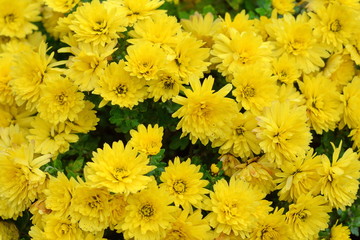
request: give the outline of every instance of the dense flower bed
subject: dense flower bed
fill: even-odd
[[[358,68],[360,64],[360,2],[353,0],[313,1],[265,0],[187,0],[181,1],[143,0],[32,0],[0,0],[0,26],[0,239],[68,240],[133,239],[145,240],[170,239],[208,240],[217,239],[348,239],[352,236],[359,236],[360,210],[358,197],[360,170],[358,150],[360,146],[360,80]]]

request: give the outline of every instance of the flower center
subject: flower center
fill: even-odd
[[[244,98],[248,98],[256,96],[255,95],[255,89],[253,87],[247,86],[244,88],[243,89],[242,94]]]
[[[142,217],[147,218],[148,218],[154,215],[154,209],[152,205],[148,203],[148,204],[143,205],[140,209],[139,212]]]
[[[336,20],[330,23],[330,30],[333,32],[338,32],[340,31],[342,27],[339,20],[337,18]]]
[[[60,94],[55,96],[56,100],[59,104],[59,105],[63,105],[67,102],[68,96],[63,92]]]
[[[7,15],[6,15],[3,17],[4,19],[5,24],[8,24],[14,22],[16,18],[14,14],[12,13]]]
[[[175,81],[174,80],[171,76],[166,76],[162,79],[163,83],[164,89],[173,89]]]
[[[279,238],[279,234],[276,230],[269,226],[265,226],[258,235],[260,237],[257,239],[265,239],[263,240],[270,239],[277,239]]]
[[[119,84],[115,89],[115,93],[118,95],[124,95],[126,94],[128,90],[127,86],[123,84]]]
[[[242,126],[238,126],[235,130],[235,131],[238,136],[242,136],[244,134],[245,130],[246,129]]]
[[[116,168],[113,174],[113,176],[116,180],[120,180],[128,177],[129,176],[128,171],[127,171],[123,168]]]
[[[97,208],[98,204],[99,206],[101,201],[100,198],[100,196],[98,195],[93,195],[95,196],[91,196],[89,203],[88,201],[88,206],[91,208]]]
[[[104,33],[107,27],[107,22],[105,21],[96,21],[95,24],[96,25],[92,27],[92,30],[98,33]]]
[[[179,240],[186,239],[186,238],[185,234],[180,230],[178,229],[174,229],[170,231],[167,235],[168,238],[167,239]]]
[[[176,180],[173,185],[173,190],[178,194],[183,194],[186,190],[187,187],[186,186],[185,182],[182,180]]]

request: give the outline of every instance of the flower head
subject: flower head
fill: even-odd
[[[146,128],[143,124],[139,124],[136,132],[136,130],[130,130],[131,139],[129,140],[128,144],[133,147],[138,151],[145,154],[146,155],[155,155],[159,153],[162,145],[163,130],[164,131],[163,127],[159,127],[156,123],[153,128],[150,124]]]
[[[201,85],[199,80],[191,80],[190,83],[192,89],[185,89],[184,92],[187,97],[178,96],[173,98],[173,102],[183,105],[171,116],[181,118],[181,119],[177,126],[177,130],[181,128],[183,133],[182,136],[190,134],[190,138],[193,144],[199,139],[205,146],[209,141],[213,141],[218,138],[221,138],[229,134],[231,130],[229,127],[232,123],[232,118],[238,113],[238,109],[234,100],[224,97],[231,91],[231,85],[227,85],[215,93],[212,89],[214,81],[214,77],[210,76],[205,79],[202,85]]]
[[[342,224],[338,224],[333,226],[330,231],[330,240],[335,240],[339,239],[346,240],[351,240],[350,235],[350,230],[348,226],[343,226]]]
[[[122,193],[127,195],[130,193],[135,193],[145,188],[147,184],[151,181],[150,177],[145,175],[156,167],[152,166],[148,166],[149,160],[146,156],[142,154],[138,155],[138,152],[129,145],[124,146],[122,142],[113,142],[112,147],[105,143],[103,149],[97,149],[97,152],[93,152],[92,162],[88,162],[84,170],[86,181],[97,187],[104,187],[114,193]]]
[[[208,189],[204,189],[209,182],[201,179],[203,175],[200,171],[200,166],[192,165],[190,158],[183,162],[180,162],[180,160],[177,156],[174,160],[174,162],[170,161],[168,167],[165,167],[165,171],[161,174],[160,179],[163,183],[159,186],[170,194],[174,199],[174,204],[177,206],[181,205],[184,208],[190,208],[192,204],[198,208],[202,207],[200,204],[204,199],[204,194],[208,193]]]
[[[81,0],[44,0],[45,4],[54,10],[54,11],[62,13],[66,13],[68,12],[76,6],[80,1]]]

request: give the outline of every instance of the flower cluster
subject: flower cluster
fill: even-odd
[[[69,0],[1,0],[0,17],[0,238],[19,239],[19,233],[14,223],[26,210],[32,213],[29,235],[33,240],[74,239],[103,240],[108,230],[134,240],[187,239],[207,240],[218,239],[317,239],[320,231],[328,229],[328,239],[350,239],[349,227],[329,221],[331,210],[344,211],[355,202],[359,188],[360,164],[358,152],[360,148],[360,77],[357,68],[360,64],[360,33],[357,26],[360,21],[360,3],[356,1],[302,1],[302,5],[286,0],[273,0],[271,16],[252,17],[243,10],[233,17],[227,12],[223,18],[196,12],[187,19],[179,20],[162,8],[164,0],[95,0],[91,1]],[[100,119],[98,112],[115,107],[134,111],[143,101],[166,107],[175,126],[137,122],[137,129],[132,129],[115,141],[104,141],[91,153],[77,177],[69,177],[62,171],[50,172],[54,162],[83,136],[103,126],[107,119]],[[348,130],[352,147],[343,148],[344,142],[331,139],[332,155],[317,151],[315,137],[336,130]],[[156,160],[169,148],[174,148],[174,132],[189,140],[190,148],[186,154],[180,152],[170,159]],[[201,159],[203,155],[193,156],[194,146],[213,149],[213,159]],[[50,39],[61,47],[54,49],[49,45]],[[47,36],[40,32],[39,25],[45,29]],[[205,169],[215,158],[218,162]]]

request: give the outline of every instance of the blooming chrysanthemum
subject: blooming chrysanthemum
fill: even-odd
[[[58,21],[59,19],[64,17],[65,15],[64,13],[58,12],[53,10],[52,8],[46,6],[43,8],[42,15],[42,21],[43,25],[46,30],[46,32],[50,34],[54,39],[58,40],[61,34],[64,34],[64,32],[62,33],[58,32],[57,29],[58,25]],[[69,0],[71,1],[73,0]]]
[[[314,27],[314,33],[315,37],[319,37],[321,40],[321,42],[329,45],[336,50],[341,50],[345,44],[349,42],[353,36],[353,33],[356,31],[357,27],[356,21],[353,20],[358,18],[358,12],[336,2],[330,4],[326,7],[324,6],[320,8],[316,9],[316,13],[309,13],[311,18],[311,22]]]
[[[285,14],[283,18],[279,19],[273,19],[270,23],[265,25],[267,31],[270,36],[270,40],[273,40],[275,45],[275,50],[274,54],[278,56],[285,55],[293,62],[295,62],[299,69],[305,73],[309,73],[317,70],[325,65],[323,59],[329,56],[329,54],[326,50],[314,37],[312,27],[308,21],[308,16],[304,13],[299,15],[295,18],[292,14]]]
[[[166,62],[166,56],[164,51],[159,45],[151,43],[147,41],[140,41],[132,45],[127,48],[127,55],[125,56],[126,60],[126,65],[124,69],[129,72],[131,76],[135,76],[139,78],[143,78],[147,80],[153,79],[157,76],[157,72],[165,66]]]
[[[19,232],[15,224],[10,222],[7,222],[0,220],[0,236],[5,240],[15,240],[19,239]]]
[[[221,179],[214,184],[214,192],[210,193],[211,203],[211,211],[207,216],[210,226],[214,228],[217,233],[224,233],[228,235],[233,234],[238,237],[243,239],[249,236],[255,227],[258,219],[266,216],[271,209],[270,202],[262,199],[266,196],[260,190],[252,188],[249,184],[239,179],[232,177],[228,184],[225,179]]]
[[[251,66],[247,66],[242,68],[241,72],[237,72],[234,76],[232,83],[235,87],[232,93],[236,98],[237,102],[239,103],[240,107],[250,111],[256,115],[259,115],[263,108],[271,105],[272,101],[276,100],[277,96],[277,90],[276,79],[271,76],[271,72],[266,69],[258,69],[258,65]]]
[[[244,67],[248,66],[253,65],[260,69],[268,66],[271,59],[272,49],[272,45],[268,42],[263,42],[262,37],[253,32],[239,32],[234,29],[229,29],[229,36],[222,34],[217,35],[213,46],[211,62],[217,64],[216,66],[223,76],[227,76],[236,73],[242,74]]]
[[[53,59],[54,52],[48,57],[46,53],[47,47],[45,43],[46,42],[42,42],[39,47],[38,51],[28,51],[22,52],[16,55],[14,61],[14,67],[11,72],[11,76],[10,85],[15,95],[15,99],[18,105],[26,104],[26,108],[31,110],[35,108],[40,97],[40,87],[47,80],[48,76],[55,72],[59,72],[59,69],[54,68],[54,66],[62,64],[62,62],[54,62]]]
[[[310,194],[306,194],[299,197],[296,202],[290,205],[287,213],[286,211],[286,222],[290,228],[291,234],[290,239],[312,239],[317,235],[320,230],[323,230],[328,227],[329,216],[328,213],[332,210],[328,203],[323,196],[315,196],[315,197]]]
[[[37,108],[40,117],[46,120],[55,125],[59,123],[67,120],[74,121],[78,116],[79,112],[83,109],[85,104],[83,98],[84,98],[84,94],[78,91],[77,87],[72,81],[59,75],[53,78],[49,78],[45,85],[40,86],[42,92],[41,97],[38,102]]]
[[[348,226],[344,226],[341,224],[337,225],[335,225],[331,228],[330,233],[330,240],[339,240],[337,239],[346,240],[351,240],[350,235],[350,230]]]
[[[188,240],[204,240],[211,239],[210,231],[210,227],[208,223],[205,219],[202,219],[202,215],[200,210],[197,210],[192,213],[190,213],[188,209],[183,210],[175,212],[174,216],[176,217],[176,221],[172,223],[170,227],[166,230],[166,235],[162,240],[173,240],[177,239]]]
[[[352,80],[355,74],[355,64],[353,60],[351,58],[349,54],[345,54],[345,52],[340,52],[342,53],[336,53],[330,56],[327,60],[326,65],[323,71],[324,76],[325,76],[329,78],[334,82],[336,83],[338,91],[339,90],[340,90]]]
[[[357,192],[359,188],[359,184],[358,180],[360,177],[360,163],[359,158],[357,153],[350,148],[346,150],[340,158],[340,154],[342,143],[340,143],[339,147],[336,148],[332,143],[334,150],[331,162],[324,154],[322,164],[323,166],[319,169],[319,173],[321,177],[319,182],[321,190],[321,192],[328,201],[331,206],[335,208],[340,208],[341,210],[345,210],[345,207],[351,205],[357,197]]]
[[[214,42],[213,38],[220,30],[221,26],[221,22],[220,18],[216,18],[215,21],[213,15],[211,12],[207,13],[204,17],[203,15],[198,13],[199,12],[195,12],[194,14],[189,17],[189,19],[181,19],[181,23],[185,31],[190,32],[199,40],[201,40],[205,43],[205,47],[211,48]]]
[[[10,84],[11,77],[10,75],[12,63],[11,58],[6,55],[0,55],[0,67],[1,65],[0,74],[0,104],[11,105],[15,102],[15,98],[12,91]]]
[[[16,148],[22,146],[20,145],[25,144],[28,142],[26,138],[26,132],[24,131],[17,124],[15,125],[11,125],[8,127],[0,127],[0,151],[6,151],[6,149],[11,148]]]
[[[291,106],[300,106],[305,105],[305,101],[304,97],[297,89],[294,85],[295,84],[281,84],[281,85],[278,89],[278,94],[277,92],[279,102],[289,102]]]
[[[291,61],[287,55],[284,55],[272,61],[272,72],[276,79],[277,80],[283,83],[290,84],[294,83],[296,81],[300,78],[300,72],[297,65],[295,61]]]
[[[120,17],[116,15],[116,9],[108,7],[102,3],[98,0],[95,0],[90,3],[85,3],[81,6],[77,8],[73,14],[74,18],[69,26],[70,30],[74,31],[74,36],[77,41],[88,43],[92,43],[94,45],[100,45],[104,46],[109,43],[119,38],[119,32],[122,32],[126,30],[125,25],[125,21],[124,16]]]
[[[190,138],[193,144],[199,139],[205,146],[209,141],[213,141],[218,138],[223,138],[231,132],[232,119],[238,112],[237,104],[234,100],[225,97],[231,90],[231,85],[229,84],[225,86],[216,93],[212,89],[214,81],[214,77],[210,76],[205,79],[202,85],[199,80],[192,79],[190,82],[192,89],[185,89],[184,92],[187,98],[180,96],[173,97],[173,102],[183,105],[171,116],[181,118],[181,119],[177,126],[177,129],[182,129],[182,136],[190,135]]]
[[[202,47],[205,43],[197,39],[189,33],[183,33],[178,35],[177,45],[174,48],[174,58],[172,63],[177,69],[179,75],[184,82],[187,83],[189,82],[190,78],[201,78],[204,76],[203,73],[208,70],[208,66],[211,64],[207,60],[209,56],[209,48]]]
[[[0,35],[11,37],[23,38],[34,30],[39,28],[31,22],[36,22],[41,20],[40,14],[41,6],[39,1],[17,0],[18,1],[4,0],[0,0],[0,6],[7,6],[1,8],[0,13]]]
[[[35,141],[35,152],[43,154],[52,154],[54,159],[60,153],[62,153],[68,150],[70,146],[70,143],[76,142],[79,138],[77,135],[69,131],[69,130],[65,123],[61,123],[54,125],[44,120],[37,115],[31,124],[33,128],[29,129],[30,133],[27,137],[30,141],[33,140]]]
[[[107,228],[109,224],[109,219],[110,213],[109,204],[110,194],[108,190],[104,188],[97,188],[90,184],[84,182],[79,178],[79,183],[74,190],[71,205],[69,211],[70,215],[72,218],[72,222],[78,222],[79,227],[84,231],[93,232],[100,232]]]
[[[138,20],[150,17],[150,16],[159,14],[164,12],[164,10],[156,10],[165,2],[162,0],[139,0],[135,1],[131,0],[108,0],[109,4],[110,5],[118,9],[118,11],[122,14],[125,21],[126,26],[134,26],[132,25],[138,21]]]
[[[236,157],[245,158],[253,156],[255,154],[259,154],[261,149],[260,148],[258,139],[253,131],[257,126],[257,122],[254,115],[249,110],[244,113],[237,113],[236,117],[233,118],[233,124],[231,125],[232,131],[230,135],[225,139],[220,139],[218,144],[218,141],[216,141],[212,144],[216,146],[220,144],[219,153],[223,154],[230,153]]]
[[[50,215],[46,216],[45,221],[46,221],[44,227],[44,234],[46,238],[47,239],[51,240],[60,239],[68,240],[73,239],[83,239],[83,230],[79,227],[78,223],[74,222],[71,221],[71,217],[67,216],[63,217],[60,217],[51,213]]]
[[[169,193],[173,198],[174,204],[177,206],[181,205],[184,208],[191,208],[191,204],[192,205],[198,208],[202,206],[200,204],[204,199],[204,195],[209,191],[205,188],[209,182],[201,179],[203,175],[200,171],[200,166],[198,166],[191,164],[191,160],[187,159],[186,161],[180,162],[179,157],[176,157],[173,162],[169,161],[168,165],[165,169],[165,171],[161,174],[160,179],[163,183],[159,186]]]
[[[253,21],[249,19],[249,16],[244,9],[241,12],[236,14],[233,20],[232,21],[230,13],[225,13],[225,17],[221,23],[222,27],[221,32],[227,36],[228,37],[230,37],[230,32],[234,30],[230,30],[233,29],[237,30],[239,33],[246,32],[251,32],[255,31],[254,23]]]
[[[156,103],[160,98],[162,102],[164,102],[178,95],[180,91],[183,87],[182,84],[183,82],[174,68],[170,67],[165,67],[164,69],[158,72],[156,77],[153,79],[149,81],[147,81],[148,88],[147,89],[149,94],[149,98],[153,98]]]
[[[167,230],[175,220],[173,214],[178,208],[174,206],[170,206],[172,199],[168,193],[164,190],[159,188],[158,187],[154,178],[145,189],[135,194],[129,195],[127,202],[128,204],[125,209],[125,220],[121,227],[124,232],[123,232],[126,239],[135,238],[133,239],[152,240],[159,240],[164,238]]]
[[[57,177],[50,176],[50,178],[43,192],[45,195],[45,205],[47,209],[51,210],[51,214],[56,215],[60,217],[65,217],[68,215],[68,211],[71,204],[72,199],[74,195],[74,191],[78,183],[72,178],[68,179],[63,172],[58,172]]]
[[[24,105],[20,106],[20,107],[15,104],[9,106],[0,104],[0,127],[7,127],[11,125],[19,125],[20,128],[26,132],[27,132],[31,125],[34,119],[34,114],[36,114],[36,110],[31,110],[33,111],[26,110]]]
[[[19,147],[14,149],[9,149],[5,152],[0,152],[0,199],[1,205],[0,210],[0,217],[4,219],[12,218],[15,219],[27,208],[31,206],[31,202],[35,200],[42,189],[46,176],[47,175],[39,168],[50,161],[50,155],[46,155],[38,156],[34,154],[34,148],[33,144],[24,144]]]
[[[65,124],[70,128],[72,132],[77,133],[88,133],[88,132],[96,129],[95,125],[96,126],[99,120],[100,119],[96,117],[96,112],[93,108],[96,106],[91,102],[86,100],[84,108],[79,113],[77,118],[73,121],[66,121]]]
[[[128,143],[131,146],[135,148],[138,152],[143,153],[146,155],[155,155],[159,153],[162,146],[162,142],[163,132],[164,131],[163,127],[159,127],[156,123],[153,128],[150,124],[146,128],[143,124],[139,124],[137,128],[137,131],[133,129],[131,130],[130,131],[131,138]]]
[[[97,45],[93,45],[89,43],[78,43],[74,42],[73,43],[74,39],[69,38],[69,44],[71,44],[71,47],[60,49],[61,52],[68,52],[74,54],[74,56],[70,56],[66,64],[68,68],[66,71],[66,75],[78,86],[81,91],[92,91],[98,84],[99,79],[103,74],[108,62],[108,57],[116,50],[115,46],[116,42],[109,43],[105,46]]]
[[[257,157],[249,159],[244,163],[236,165],[236,172],[232,176],[238,179],[240,179],[248,183],[251,187],[259,189],[264,193],[267,194],[275,189],[275,184],[273,179],[274,175],[274,169],[269,165],[272,165],[266,157]]]
[[[155,43],[173,45],[177,42],[176,35],[181,29],[181,25],[177,21],[176,17],[172,16],[167,16],[169,15],[165,14],[156,14],[144,19],[139,21],[133,26],[133,30],[129,32],[129,36],[133,38],[128,40],[131,43],[135,43],[139,41],[143,41],[145,40],[155,44]]]
[[[360,108],[357,106],[360,106],[360,77],[356,76],[355,76],[351,82],[346,85],[343,89],[343,93],[341,96],[341,100],[344,106],[344,111],[343,120],[342,118],[343,125],[345,124],[350,128],[355,128],[359,126],[360,126]]]
[[[285,162],[280,166],[282,172],[277,172],[275,182],[279,184],[275,188],[281,190],[278,192],[279,200],[285,200],[289,202],[296,201],[301,195],[305,195],[310,192],[314,195],[316,195],[321,191],[317,188],[320,178],[319,172],[317,172],[320,167],[321,169],[322,160],[322,156],[317,156],[313,154],[313,150],[311,150],[303,157],[298,157]]]
[[[259,220],[257,225],[253,231],[252,232],[249,239],[252,240],[274,240],[272,239],[281,240],[288,240],[292,234],[289,230],[289,228],[285,220],[285,215],[283,215],[283,209],[277,210],[279,209],[275,209],[273,213],[269,214],[263,218]]]
[[[93,92],[94,93],[100,95],[103,99],[99,105],[101,107],[105,105],[109,102],[113,105],[119,105],[120,107],[124,107],[132,109],[132,107],[143,101],[147,97],[147,92],[145,86],[145,80],[136,77],[130,76],[129,72],[124,70],[125,64],[126,63],[122,60],[119,61],[121,62],[117,63],[112,62],[108,67],[106,67],[104,72],[101,76]]]
[[[271,3],[273,7],[279,14],[283,15],[287,13],[294,13],[295,11],[295,2],[292,0],[272,0]]]
[[[93,152],[92,162],[87,163],[84,170],[86,179],[93,187],[103,187],[114,193],[123,193],[127,195],[130,193],[135,193],[147,187],[146,186],[151,180],[151,178],[145,175],[156,167],[152,166],[148,166],[149,160],[144,154],[138,154],[137,150],[132,148],[128,143],[125,147],[121,140],[113,143],[112,146],[105,143],[103,149],[98,148],[97,152]]]
[[[302,81],[298,81],[299,87],[306,101],[307,113],[310,125],[315,131],[316,133],[320,134],[324,131],[334,130],[337,124],[340,120],[342,113],[342,105],[340,99],[340,92],[338,92],[336,88],[336,84],[321,74],[319,74],[313,77],[311,76],[304,76]]]
[[[309,145],[312,138],[308,124],[307,126],[306,110],[304,106],[300,107],[294,106],[292,108],[289,102],[282,103],[275,101],[271,106],[264,108],[262,115],[257,117],[259,127],[253,130],[257,132],[256,136],[260,139],[260,146],[264,152],[280,166],[283,161],[293,159],[297,156],[301,156],[305,154],[309,148]]]
[[[125,216],[125,208],[127,205],[127,201],[126,203],[127,196],[124,194],[111,194],[109,201],[110,216],[109,217],[109,228],[112,230],[116,229],[121,232],[121,226],[124,222]]]
[[[66,13],[68,12],[77,5],[80,1],[81,0],[44,0],[45,4],[54,10],[54,11],[62,13]]]

